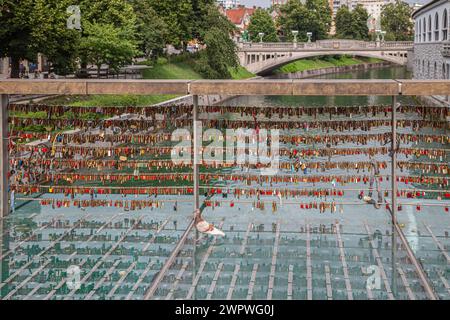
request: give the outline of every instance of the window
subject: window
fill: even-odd
[[[435,41],[439,41],[439,16],[437,12],[435,15],[434,27],[435,25],[434,30],[434,39]]]
[[[421,42],[422,40],[422,22],[419,18],[418,25],[418,42]]]
[[[428,20],[428,41],[431,42],[432,40],[432,22],[431,15],[429,15]]]
[[[442,22],[443,26],[442,31],[442,40],[445,41],[448,39],[448,16],[447,9],[445,9],[443,13],[443,17]]]
[[[426,21],[424,17],[423,20],[423,42],[426,42]]]

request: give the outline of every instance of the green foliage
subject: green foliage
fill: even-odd
[[[367,10],[360,4],[358,4],[353,11],[350,11],[347,6],[340,7],[336,14],[336,33],[338,38],[348,39],[365,40],[369,39],[369,31],[367,25],[367,21],[369,17]]]
[[[305,4],[303,4],[297,0],[288,0],[287,4],[279,6],[281,15],[278,20],[278,23],[285,37],[289,40],[293,40],[292,30],[296,30],[299,31],[298,38],[301,41],[307,41],[307,32],[312,32],[312,41],[318,40],[326,38],[330,29],[332,20],[332,13],[327,0],[306,0]]]
[[[237,31],[236,26],[229,21],[226,16],[219,12],[218,8],[214,0],[191,0],[193,5],[194,14],[193,16],[194,28],[193,32],[192,37],[199,40],[203,44],[208,30],[213,26],[221,30],[227,34],[231,34]],[[198,7],[200,9],[195,9]]]
[[[190,0],[148,0],[149,5],[157,12],[158,16],[161,17],[167,26],[168,33],[167,36],[167,42],[179,48],[186,46],[188,41],[192,39],[193,29],[194,25],[192,1]]]
[[[35,61],[38,53],[43,53],[54,62],[54,66],[59,72],[64,74],[73,71],[74,64],[73,63],[76,53],[76,47],[79,36],[77,31],[67,29],[66,22],[68,15],[65,10],[72,2],[68,0],[25,0],[21,1],[9,0],[0,0],[0,56],[9,56],[12,60],[12,72],[11,76],[15,78],[19,77],[19,65],[20,59],[26,59],[30,61]]]
[[[195,61],[188,61],[183,62],[179,62],[160,64],[155,65],[150,69],[144,71],[144,78],[149,79],[201,79],[202,77],[199,73],[195,71]]]
[[[385,40],[394,41],[408,41],[413,40],[413,29],[414,25],[411,19],[413,9],[409,5],[409,4],[399,0],[396,0],[396,2],[385,5],[382,10],[381,17],[381,22],[382,30],[386,31]]]
[[[230,67],[235,68],[239,66],[235,44],[228,34],[225,33],[216,27],[212,27],[205,36],[205,40],[206,48],[202,54],[200,61],[202,66],[200,73],[207,78],[212,79],[227,79],[232,78],[229,69]]]
[[[237,28],[217,9],[216,0],[81,0],[76,3],[69,0],[0,0],[0,56],[11,56],[13,64],[13,76],[18,77],[20,59],[35,61],[38,53],[45,55],[57,74],[70,74],[80,65],[83,72],[90,62],[99,68],[103,64],[108,64],[116,72],[125,64],[131,62],[132,58],[142,52],[151,61],[150,65],[158,67],[163,60],[157,59],[163,55],[166,45],[171,44],[178,48],[186,48],[189,41],[196,39],[207,47],[194,59],[187,59],[191,69],[197,70],[189,74],[189,78],[199,77],[199,70],[203,76],[226,78],[231,77],[229,70],[237,65],[236,49],[229,36],[235,32]],[[80,6],[82,30],[69,30],[66,25],[69,15],[66,11],[67,7],[74,4]],[[268,36],[274,29],[272,24],[271,31],[267,31]],[[87,74],[79,72],[79,76]]]
[[[272,18],[267,10],[261,9],[257,9],[251,17],[250,23],[248,27],[248,31],[250,35],[252,41],[256,42],[260,41],[259,33],[264,33],[263,42],[277,42],[278,40],[277,32],[275,24]]]
[[[45,100],[45,103],[51,105],[87,106],[118,106],[116,107],[125,106],[148,106],[177,97],[174,95],[97,95],[81,96],[73,95],[71,96],[63,96],[52,98]],[[91,119],[97,117],[104,117],[101,115],[87,113],[84,117]],[[71,116],[68,112],[63,116],[69,117]]]
[[[307,70],[314,70],[324,68],[334,67],[355,65],[359,64],[381,62],[377,59],[366,58],[360,57],[354,57],[343,55],[341,56],[330,56],[318,57],[314,59],[301,59],[285,65],[281,67],[274,72],[279,73],[290,73],[299,72]]]
[[[250,78],[255,77],[255,74],[254,74],[250,72],[245,68],[241,66],[236,67],[238,68],[229,68],[229,71],[231,75],[231,78],[235,80],[249,79]]]
[[[111,24],[90,23],[86,22],[84,26],[86,36],[81,39],[80,48],[85,61],[93,64],[97,66],[99,72],[102,64],[108,64],[110,68],[118,72],[121,67],[127,63],[131,63],[132,59],[138,52],[135,41],[133,41],[133,34],[134,30],[130,30],[125,27],[121,28],[115,27]]]
[[[158,56],[162,54],[167,42],[169,32],[167,24],[165,22],[150,5],[147,0],[130,0],[137,18],[137,37],[140,43],[140,49],[147,58],[157,59]]]
[[[134,28],[136,24],[136,15],[133,9],[133,7],[128,0],[82,0],[80,3],[82,29],[86,22],[104,24],[112,24],[114,27],[130,29]]]

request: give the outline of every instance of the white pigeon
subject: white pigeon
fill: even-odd
[[[225,233],[221,230],[217,228],[212,224],[211,224],[204,220],[202,220],[196,224],[196,227],[199,232],[204,233],[209,235],[220,236],[225,236]]]

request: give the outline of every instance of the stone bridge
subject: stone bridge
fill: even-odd
[[[378,41],[371,42],[367,41],[343,40],[321,40],[316,42],[298,43],[240,43],[238,49],[240,64],[245,67],[251,72],[260,75],[265,74],[281,66],[300,59],[310,57],[332,55],[349,55],[376,58],[402,65],[406,65],[408,60],[408,51],[413,51],[413,42],[405,41],[395,42],[388,41],[384,42]]]

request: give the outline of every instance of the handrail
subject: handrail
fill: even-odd
[[[55,80],[45,79],[28,80],[22,79],[5,79],[0,81],[0,94],[61,94],[76,95],[99,94],[129,94],[142,95],[157,94],[208,95],[212,94],[235,95],[316,95],[321,96],[344,95],[358,96],[375,95],[383,96],[402,95],[420,96],[437,95],[448,95],[450,91],[450,80],[407,80],[403,79],[391,80],[371,80],[313,79],[297,80],[285,79],[279,80],[275,79],[265,80],[75,80],[59,79]]]
[[[308,49],[359,49],[378,49],[376,50],[385,49],[409,49],[413,47],[414,43],[413,41],[386,41],[382,42],[370,41],[328,39],[326,40],[319,40],[315,42],[274,42],[252,43],[239,43],[240,50],[247,51],[250,49],[273,49],[275,50],[281,48],[300,51]]]

